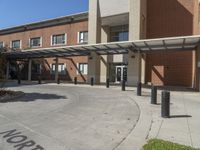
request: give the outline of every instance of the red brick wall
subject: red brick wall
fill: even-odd
[[[199,14],[195,11],[195,5],[198,0],[151,0],[147,2],[147,38],[151,39],[152,38],[157,38],[179,36],[185,36],[194,34],[194,17]],[[194,65],[194,59],[192,50],[191,52],[171,52],[169,53],[165,52],[152,54],[148,54],[146,60],[147,64],[146,71],[146,82],[152,82],[159,85],[171,85],[192,86],[194,71],[193,69]],[[163,77],[162,82],[160,82],[160,77]]]
[[[163,52],[157,52],[152,54],[148,54],[147,57],[147,64],[146,75],[148,82],[151,82],[156,85],[161,85],[180,86],[184,86],[188,87],[191,86],[192,82],[192,69],[193,63],[192,58],[191,60],[193,54],[192,53],[188,51],[189,52],[167,52],[169,53]]]
[[[77,63],[87,63],[88,60],[87,57],[63,57],[58,59],[59,63],[61,63],[65,64],[66,70],[66,74],[64,75],[59,74],[59,78],[62,80],[73,81],[75,76],[76,78],[77,76],[77,80],[80,82],[86,82],[87,80],[87,75],[81,75],[78,73],[76,72],[78,72],[77,67]],[[42,78],[48,80],[55,80],[54,75],[49,72],[49,66],[52,66],[50,65],[55,64],[54,58],[48,58],[50,59],[46,59],[48,63],[43,63]]]
[[[151,1],[147,1],[147,38],[152,38],[167,37],[176,36],[193,35],[193,23],[194,5],[194,1],[197,1],[195,0],[149,0]]]
[[[67,35],[67,44],[65,45],[76,45],[77,43],[77,33],[80,31],[87,31],[88,29],[88,21],[82,21],[80,22],[63,25],[56,26],[43,28],[41,29],[37,29],[29,31],[22,32],[5,35],[0,35],[0,41],[3,41],[5,44],[6,45],[10,46],[10,42],[14,40],[22,40],[22,48],[25,49],[29,47],[28,42],[29,44],[29,39],[33,37],[42,37],[42,47],[46,48],[51,46],[51,35],[57,34],[61,34],[66,33]]]
[[[65,45],[61,45],[64,46],[77,45],[78,32],[83,31],[87,31],[88,29],[88,21],[80,21],[80,22],[50,27],[28,31],[16,33],[5,35],[0,36],[0,41],[3,41],[9,48],[10,46],[10,42],[14,40],[22,40],[22,48],[26,50],[29,46],[29,39],[35,37],[42,37],[42,46],[43,48],[47,48],[51,47],[51,35],[58,34],[62,34],[66,33],[67,35],[67,44]],[[71,81],[72,80],[76,77],[78,78],[78,81],[83,82],[87,80],[87,76],[82,76],[78,74],[77,75],[77,71],[76,67],[77,63],[87,63],[88,61],[88,57],[82,56],[84,57],[72,57],[67,59],[65,58],[59,59],[59,63],[63,63],[66,64],[66,67],[68,74],[63,76],[64,75],[60,76],[61,78],[62,79]],[[53,75],[50,74],[49,66],[45,63],[42,74],[43,79],[54,79]],[[45,60],[47,60],[48,64],[51,64],[56,63],[52,60],[55,58],[49,58]],[[32,79],[36,79],[38,77],[33,73]],[[27,79],[27,73],[24,73],[25,77],[23,78]],[[25,69],[24,67],[24,71],[27,72],[27,64]]]

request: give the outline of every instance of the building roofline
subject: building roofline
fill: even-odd
[[[59,25],[67,24],[69,23],[81,21],[88,20],[88,12],[79,12],[81,13],[77,13],[64,16],[58,17],[52,19],[42,20],[43,21],[34,22],[22,25],[12,27],[1,29],[0,30],[0,35],[4,35],[14,33],[26,31],[31,30],[42,28],[54,26]]]

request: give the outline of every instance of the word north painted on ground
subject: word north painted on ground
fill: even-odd
[[[4,132],[0,131],[0,136],[4,139],[5,139],[7,143],[13,145],[13,148],[16,150],[46,150],[43,147],[37,144],[36,143],[35,141],[31,140],[29,140],[27,136],[23,135],[22,133],[17,131],[16,129],[11,129],[13,130],[2,131]]]

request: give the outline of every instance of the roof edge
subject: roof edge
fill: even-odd
[[[12,27],[1,29],[0,30],[0,35],[4,35],[13,33],[26,31],[28,30],[32,30],[40,28],[48,27],[53,26],[65,24],[73,22],[81,21],[86,20],[88,20],[88,12],[79,12],[81,13],[77,13],[64,16],[58,17],[51,19],[44,20],[36,22],[34,22],[22,25]]]

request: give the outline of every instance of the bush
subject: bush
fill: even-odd
[[[5,77],[6,63],[6,58],[4,54],[3,55],[2,50],[0,50],[0,88],[4,88],[5,82],[6,82]]]

